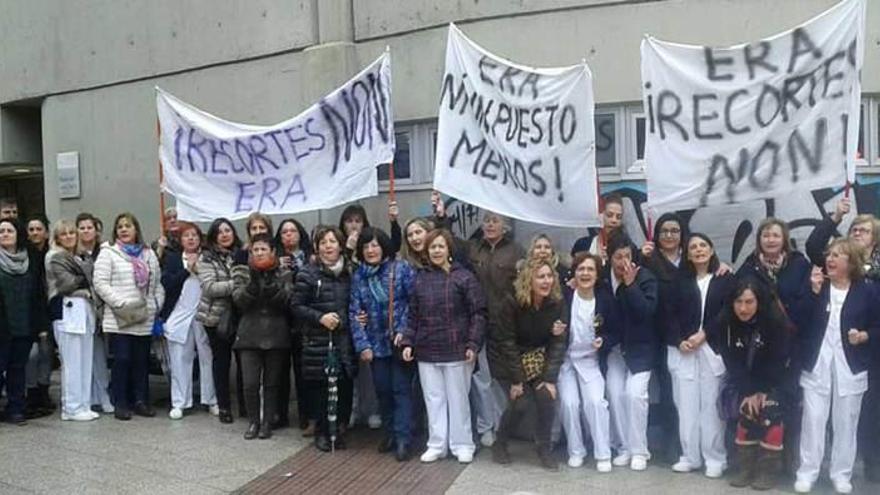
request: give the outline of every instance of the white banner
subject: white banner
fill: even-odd
[[[395,146],[391,96],[390,54],[386,53],[355,77],[296,117],[276,125],[262,126],[233,123],[204,112],[179,100],[157,88],[157,108],[161,130],[159,152],[164,174],[163,190],[176,197],[179,219],[195,221],[210,221],[219,217],[242,218],[255,211],[271,214],[288,214],[317,209],[329,208],[378,193],[376,166],[393,160]]]
[[[647,168],[648,203],[662,210],[689,208],[784,196],[794,189],[808,191],[826,187],[842,187],[854,179],[858,137],[861,89],[860,78],[864,48],[865,0],[844,0],[836,6],[795,29],[752,43],[723,48],[714,48],[667,43],[648,37],[641,44],[643,97],[647,126],[645,156]]]
[[[569,227],[584,227],[599,225],[595,163],[592,79],[587,64],[561,68],[539,69],[518,65],[489,53],[469,40],[451,23],[448,35],[445,70],[440,103],[434,183],[436,189],[471,204],[525,221]]]

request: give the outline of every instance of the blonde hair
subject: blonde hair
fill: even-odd
[[[76,223],[74,221],[66,219],[60,219],[53,223],[51,233],[50,246],[54,248],[65,249],[59,242],[60,235],[66,232],[71,231],[76,235],[77,241],[73,251],[76,252],[79,248],[79,235]]]
[[[530,244],[527,256],[529,261],[536,259],[534,256],[534,252],[537,242],[541,240],[546,240],[550,245],[552,253],[550,260],[549,260],[554,270],[560,265],[560,257],[555,248],[552,241],[548,235],[543,233],[539,233],[532,238]]]
[[[527,307],[533,305],[532,281],[539,270],[545,266],[549,268],[554,279],[553,286],[549,295],[549,299],[556,301],[561,300],[561,287],[557,272],[548,260],[530,260],[519,272],[514,282],[515,296],[518,303],[523,307]]]
[[[426,235],[434,229],[433,223],[429,220],[420,217],[416,217],[408,221],[405,225],[403,231],[402,253],[401,254],[403,259],[410,263],[413,267],[421,268],[425,266],[425,252],[419,253],[415,252],[410,248],[408,238],[408,229],[414,224],[419,226],[426,231]],[[427,244],[423,249],[427,250]]]
[[[832,250],[837,249],[844,255],[848,256],[848,275],[850,280],[854,281],[863,279],[865,275],[865,268],[866,258],[864,249],[853,240],[846,238],[837,238],[829,244],[825,252],[826,258]]]

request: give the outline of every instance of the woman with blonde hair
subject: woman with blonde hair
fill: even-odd
[[[544,233],[539,233],[532,238],[527,253],[527,258],[518,262],[518,269],[520,269],[528,262],[534,260],[544,260],[549,262],[556,272],[561,285],[566,285],[571,277],[570,269],[565,264],[561,262],[561,258],[556,250],[550,237]]]
[[[75,223],[69,220],[59,220],[54,224],[51,234],[51,248],[46,257],[46,274],[50,313],[55,339],[58,344],[62,364],[61,373],[61,416],[62,420],[79,421],[90,421],[98,418],[99,414],[91,411],[91,397],[93,357],[96,322],[94,295],[91,288],[92,260],[78,257],[78,233]]]
[[[500,464],[511,463],[507,447],[513,429],[524,412],[533,401],[537,407],[538,418],[535,435],[539,459],[543,467],[553,470],[557,469],[557,464],[552,455],[550,444],[551,429],[554,422],[557,396],[556,383],[560,368],[565,357],[567,334],[563,320],[568,318],[557,274],[550,261],[543,259],[536,259],[527,264],[518,274],[514,284],[516,297],[506,299],[498,315],[501,320],[496,328],[499,360],[495,362],[494,376],[509,392],[510,403],[501,418],[493,448],[493,459]]]

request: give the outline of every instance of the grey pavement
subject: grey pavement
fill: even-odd
[[[242,440],[246,422],[238,419],[232,425],[223,425],[205,412],[196,412],[179,421],[169,420],[165,409],[157,408],[157,418],[135,418],[128,422],[120,422],[108,416],[86,423],[61,422],[58,415],[33,421],[22,427],[0,424],[0,494],[58,493],[73,494],[210,494],[229,493],[310,444],[301,438],[299,430],[292,428],[280,430],[269,440]],[[524,442],[514,442],[510,449],[515,463],[507,466],[494,465],[487,450],[480,452],[473,463],[460,475],[448,491],[450,495],[479,494],[568,494],[590,492],[628,495],[698,493],[723,494],[748,493],[729,487],[724,480],[711,480],[698,473],[676,474],[665,466],[651,465],[647,471],[637,473],[620,467],[608,474],[598,474],[589,459],[582,468],[572,469],[562,464],[559,472],[551,473],[540,468],[532,448]],[[880,493],[880,485],[870,485],[858,477],[854,483],[858,494]],[[794,493],[789,483],[767,493]],[[154,377],[154,395],[168,390]],[[834,493],[825,481],[813,493]],[[57,396],[57,383],[51,392]]]

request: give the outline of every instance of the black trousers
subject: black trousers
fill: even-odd
[[[287,371],[284,366],[288,360],[289,350],[285,349],[262,350],[256,349],[243,349],[239,351],[243,382],[243,394],[248,414],[248,418],[251,423],[258,423],[262,420],[269,421],[277,414],[279,391],[283,373]],[[260,398],[261,385],[263,392],[263,407],[261,412],[261,402]]]
[[[213,356],[212,371],[218,406],[222,410],[231,410],[230,380],[230,373],[232,354],[232,341],[218,336],[215,329],[211,328],[206,328],[206,332],[208,336]]]
[[[524,384],[524,393],[514,401],[510,401],[500,420],[500,424],[496,432],[496,439],[503,444],[508,442],[521,418],[527,414],[530,408],[536,408],[537,412],[535,428],[535,438],[538,448],[550,448],[552,426],[556,415],[556,402],[545,387],[539,390],[534,387],[539,383],[532,384]],[[509,390],[510,383],[501,383],[505,390]]]
[[[291,385],[291,369],[293,374],[293,382],[296,392],[298,418],[302,423],[303,419],[313,420],[317,419],[316,412],[311,409],[309,401],[306,400],[305,383],[302,377],[302,342],[301,338],[295,335],[292,341],[292,346],[285,367],[286,373],[282,373],[282,381],[280,386],[278,414],[280,419],[289,419],[289,412]]]
[[[309,380],[304,383],[306,400],[311,404],[317,421],[316,426],[316,435],[329,436],[328,409],[328,385],[326,380]],[[353,388],[353,382],[347,375],[343,374],[338,378],[337,430],[347,428],[352,412]]]
[[[861,452],[865,465],[865,469],[880,474],[880,363],[876,363],[868,372],[868,389],[863,398],[857,442],[858,447]]]

